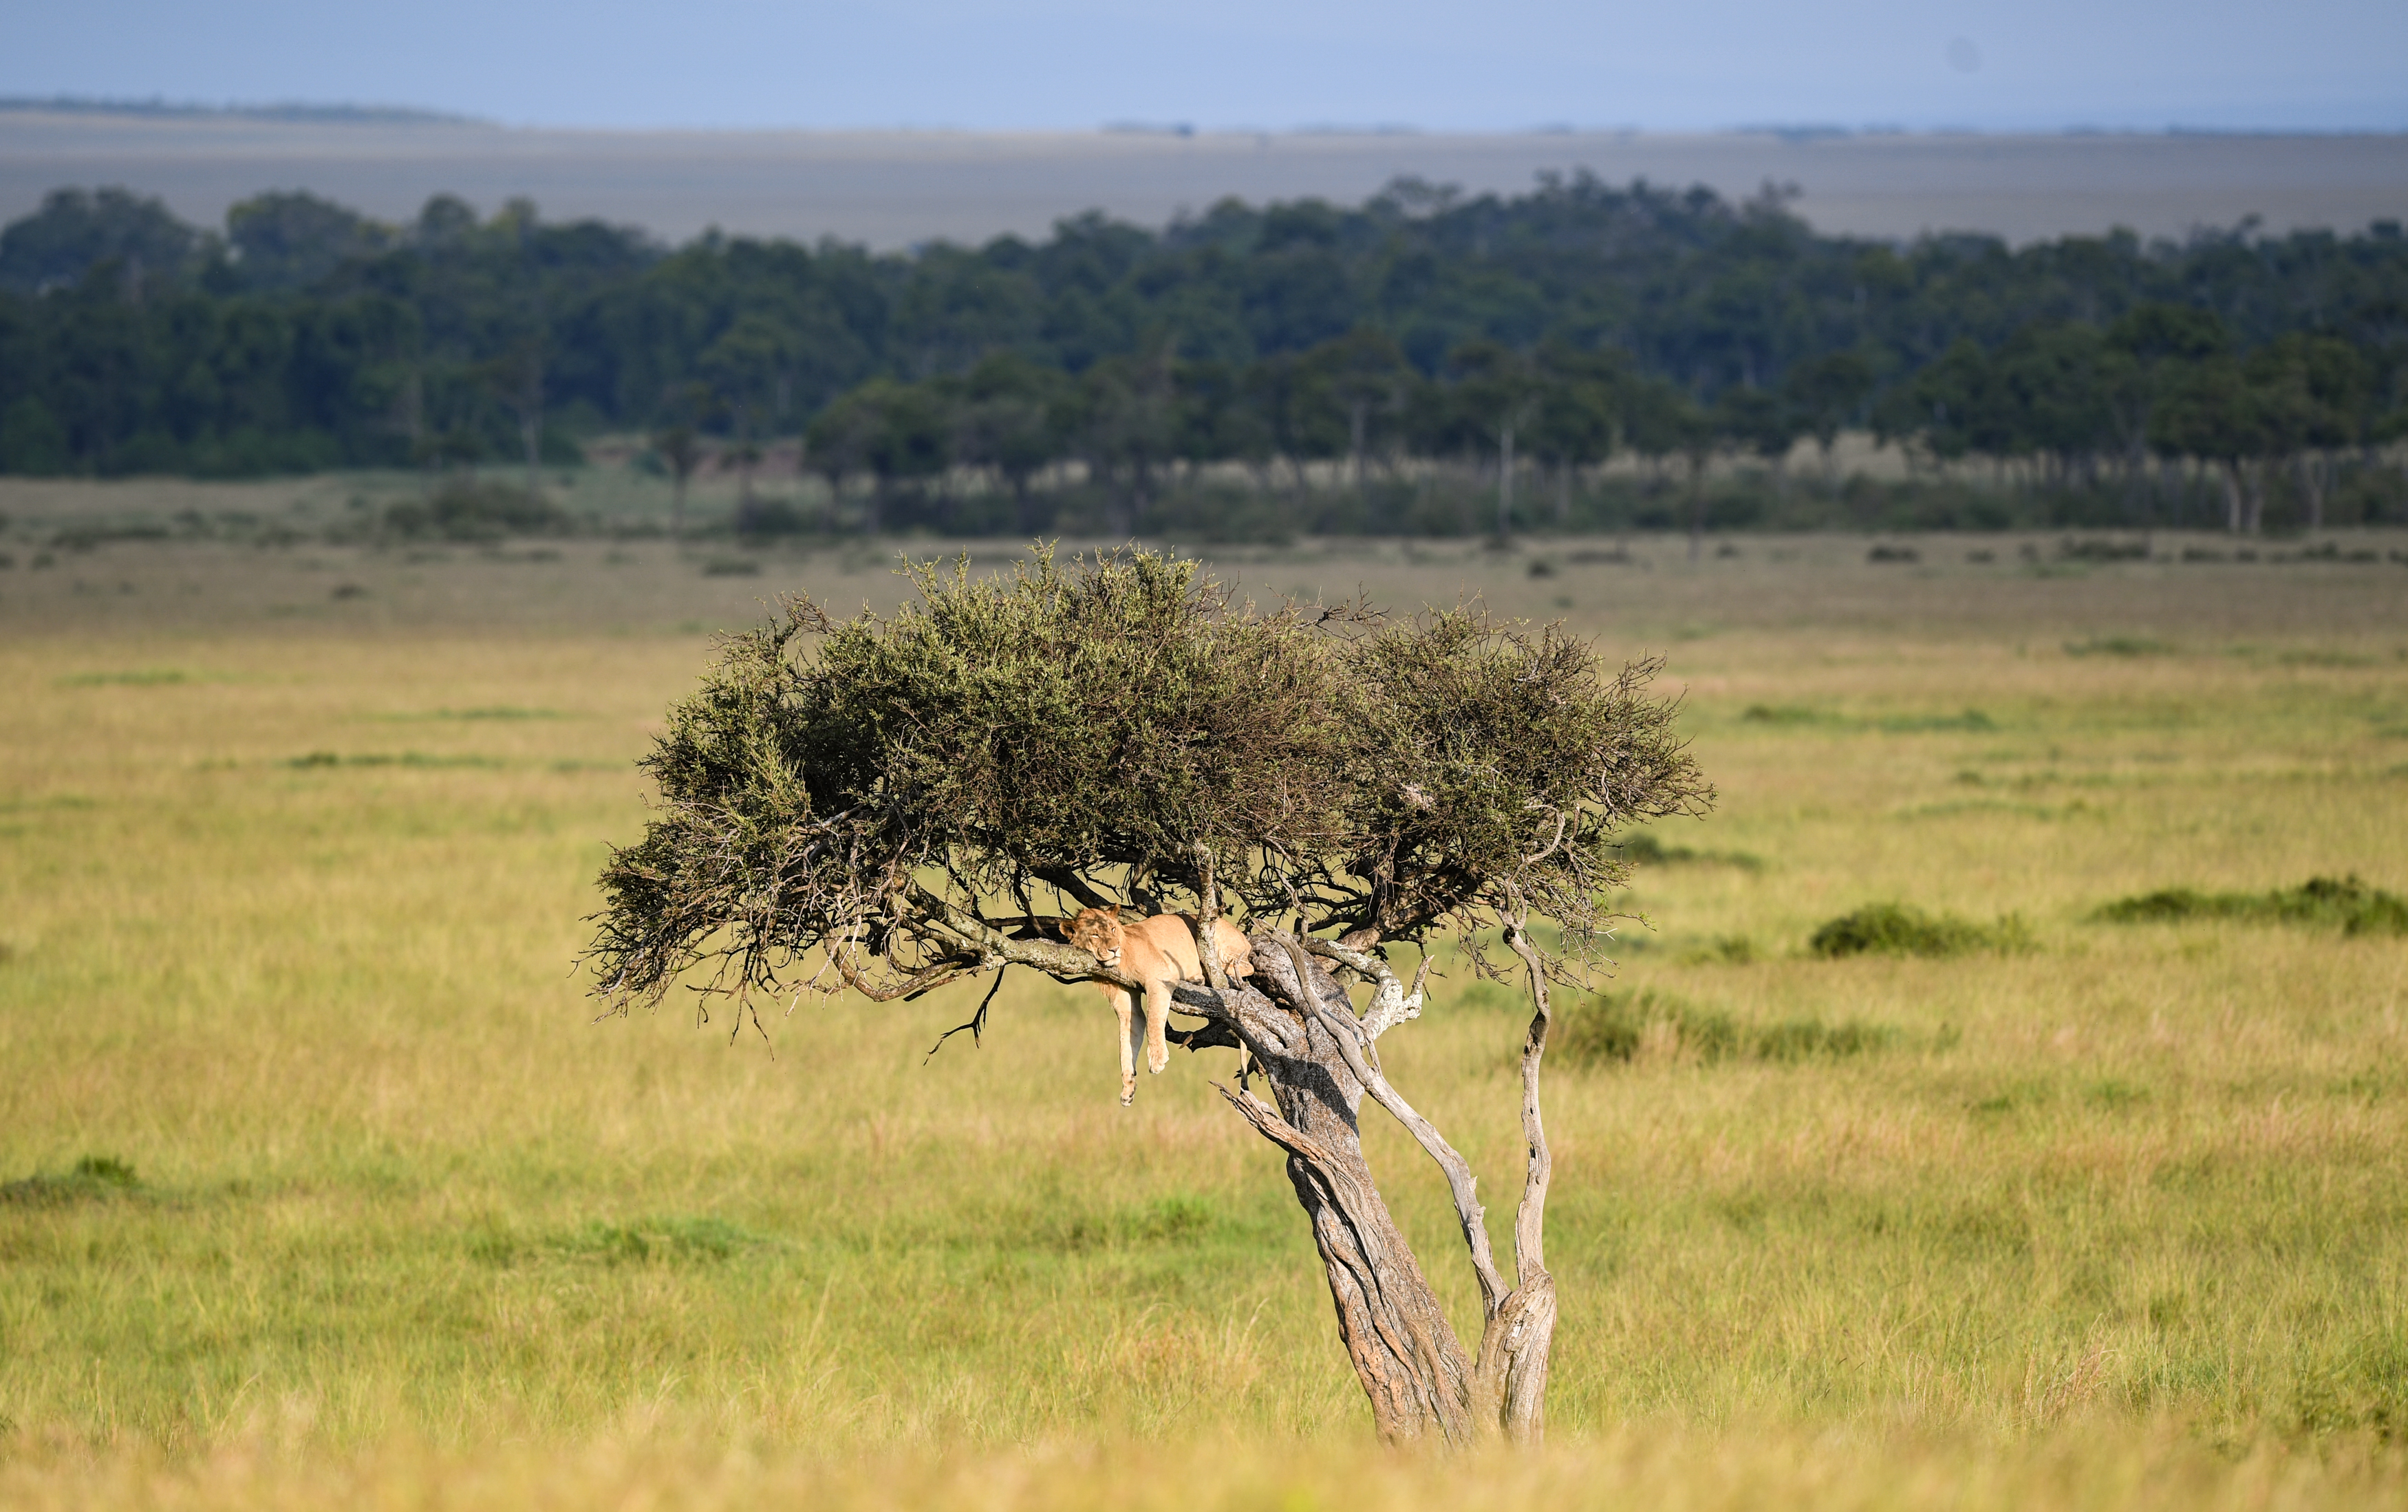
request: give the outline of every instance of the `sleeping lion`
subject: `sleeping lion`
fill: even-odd
[[[1168,1064],[1167,1018],[1173,987],[1180,981],[1204,981],[1197,939],[1197,918],[1183,913],[1123,920],[1118,905],[1108,908],[1085,908],[1072,919],[1066,935],[1069,943],[1092,953],[1146,985],[1142,1035],[1148,1070],[1157,1075]],[[1132,994],[1110,982],[1097,982],[1118,1015],[1124,1106],[1133,1102],[1136,1086],[1135,1063],[1140,1032]],[[1225,974],[1233,979],[1251,975],[1253,963],[1251,941],[1225,919],[1215,920],[1215,937]]]

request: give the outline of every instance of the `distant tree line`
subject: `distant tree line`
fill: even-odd
[[[705,457],[742,466],[781,444],[829,482],[827,518],[784,524],[873,530],[920,522],[1039,531],[1072,485],[1116,527],[1139,530],[1204,477],[1252,477],[1255,492],[1314,497],[1318,529],[1413,528],[1410,479],[1439,470],[1479,488],[1497,526],[1574,519],[1597,464],[1636,457],[1674,514],[1703,523],[1714,464],[1750,459],[1782,497],[1801,439],[1821,458],[1809,488],[1836,491],[1832,450],[1842,431],[1870,430],[1929,470],[1975,462],[2023,492],[2080,493],[2145,523],[2169,493],[2212,498],[2229,529],[2257,530],[2277,492],[2310,525],[2408,424],[2408,244],[2388,221],[2357,234],[2258,235],[2253,225],[2149,244],[2125,233],[2012,248],[1984,235],[1928,236],[1905,245],[1814,235],[1773,192],[1736,205],[1702,189],[1612,188],[1588,176],[1544,176],[1527,195],[1471,197],[1407,178],[1352,210],[1312,200],[1254,207],[1233,200],[1154,232],[1089,215],[1059,222],[1051,237],[892,253],[708,235],[675,250],[601,222],[546,223],[522,200],[486,219],[447,195],[395,227],[301,193],[259,195],[205,233],[126,192],[61,190],[0,234],[0,471],[233,475],[337,466],[572,462],[580,435],[640,431],[679,483]],[[972,521],[942,481],[969,470],[990,480]]]

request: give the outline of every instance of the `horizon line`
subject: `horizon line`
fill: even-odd
[[[1714,126],[1662,127],[1628,122],[1538,121],[1516,126],[1433,128],[1411,122],[1300,121],[1283,125],[1109,120],[1083,126],[988,126],[900,121],[877,124],[632,124],[505,121],[498,118],[411,106],[295,100],[263,102],[179,100],[75,94],[0,96],[0,113],[91,115],[183,119],[205,117],[334,124],[432,124],[473,126],[494,130],[621,134],[772,135],[895,135],[1029,136],[1296,137],[1771,136],[1794,143],[1866,137],[2094,137],[2098,136],[2299,137],[2391,136],[2408,135],[2408,126],[2195,125],[2174,121],[2157,126],[2110,125],[2078,120],[2053,126],[1985,126],[1969,123],[1908,124],[1895,121],[1738,121]]]

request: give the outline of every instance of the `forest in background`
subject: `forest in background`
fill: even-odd
[[[1816,235],[1773,189],[1747,201],[1574,174],[1503,198],[1404,178],[1360,206],[1224,203],[1154,231],[1091,215],[1060,221],[1049,240],[928,245],[904,254],[707,235],[677,249],[598,221],[547,222],[523,200],[489,216],[438,195],[408,225],[384,225],[307,193],[263,193],[206,232],[122,190],[62,190],[0,234],[0,471],[23,474],[251,476],[350,466],[416,467],[454,483],[484,464],[572,464],[594,437],[638,435],[632,460],[677,478],[706,468],[746,477],[733,528],[750,534],[930,528],[971,535],[1093,525],[1214,535],[1822,524],[2215,526],[2234,531],[2408,521],[2408,484],[2384,449],[2408,430],[2408,245],[2392,221],[2353,234],[2205,230],[2178,244],[2117,234],[2010,247],[1991,236],[1936,235],[1904,245]],[[1858,431],[1902,450],[1904,477],[1842,476],[1839,437]],[[817,479],[781,497],[753,492],[753,470]]]

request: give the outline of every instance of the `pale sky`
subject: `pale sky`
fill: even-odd
[[[1224,0],[1179,5],[1120,0],[902,0],[876,6],[738,0],[426,0],[369,6],[343,0],[0,0],[0,95],[159,97],[185,103],[393,103],[525,124],[644,127],[1084,129],[1114,121],[1188,122],[1203,129],[1397,125],[1433,130],[1517,130],[1556,124],[1674,131],[1769,124],[2042,130],[2059,128],[2408,131],[2408,0]]]

